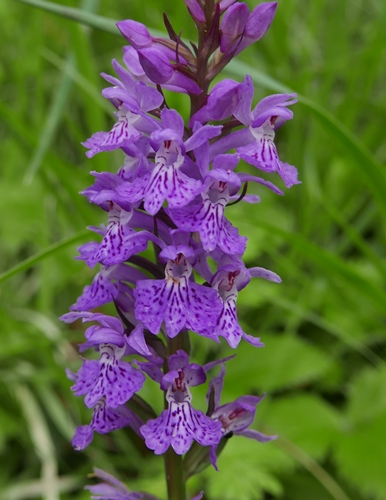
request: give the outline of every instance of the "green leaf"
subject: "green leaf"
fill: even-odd
[[[243,363],[233,362],[228,363],[225,390],[232,390],[234,396],[238,396],[243,392],[247,393],[256,387],[256,381],[258,381],[258,387],[266,391],[270,391],[312,382],[322,376],[329,368],[332,361],[320,350],[293,335],[277,335],[265,334],[261,337],[265,344],[265,349],[252,349],[248,343],[239,344],[237,357],[243,360]]]
[[[383,308],[386,301],[386,293],[380,286],[366,279],[338,256],[333,253],[319,247],[299,234],[286,231],[274,225],[262,220],[255,220],[258,227],[278,235],[287,241],[295,248],[303,254],[304,258],[313,262],[324,272],[329,276],[339,278],[346,286],[362,295],[364,295],[371,299],[374,303]]]
[[[367,425],[363,426],[356,430],[349,430],[344,434],[340,436],[336,443],[335,458],[341,471],[350,483],[357,486],[364,494],[371,496],[377,500],[386,500],[386,476],[385,472],[386,456],[386,411]]]
[[[386,366],[379,369],[367,368],[358,375],[353,382],[350,388],[350,399],[348,404],[347,413],[351,423],[357,427],[363,424],[367,424],[371,425],[372,420],[377,417],[386,412]]]
[[[277,399],[271,402],[264,414],[264,419],[269,425],[271,432],[287,438],[301,448],[312,457],[319,460],[324,458],[329,449],[335,441],[341,426],[341,417],[339,412],[317,395],[311,394],[299,394],[292,396],[288,396]]]
[[[213,468],[209,468],[202,474],[208,481],[205,492],[212,500],[256,500],[264,498],[264,490],[275,496],[279,496],[283,493],[281,484],[275,474],[285,471],[290,472],[294,466],[293,460],[275,446],[272,442],[263,444],[240,436],[234,436],[229,441],[223,454],[219,457],[218,464],[220,474],[216,473]]]

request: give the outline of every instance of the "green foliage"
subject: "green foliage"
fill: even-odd
[[[259,406],[254,427],[268,434],[280,434],[278,441],[262,444],[237,436],[230,439],[219,459],[220,473],[210,469],[188,481],[192,496],[204,488],[207,500],[252,500],[275,497],[287,500],[385,500],[386,381],[385,286],[386,264],[384,259],[386,198],[384,126],[385,116],[386,5],[384,1],[280,0],[275,20],[266,37],[230,65],[225,76],[240,80],[247,71],[256,83],[256,99],[289,89],[299,92],[299,105],[294,107],[295,118],[276,134],[281,157],[298,167],[302,183],[279,197],[254,185],[248,189],[261,197],[261,204],[252,207],[242,203],[229,208],[230,218],[248,238],[247,265],[271,268],[283,278],[282,286],[256,279],[238,296],[239,316],[245,332],[261,337],[266,348],[254,350],[242,342],[235,360],[228,363],[223,404],[245,393],[268,394]],[[111,73],[110,59],[120,59],[123,41],[114,25],[114,19],[132,18],[147,24],[154,33],[164,32],[161,13],[165,10],[178,33],[182,28],[185,40],[194,37],[194,26],[187,18],[185,3],[159,0],[117,2],[24,0],[24,2],[1,1],[2,38],[0,124],[1,293],[0,394],[0,500],[20,500],[29,498],[85,500],[90,495],[81,489],[94,465],[120,476],[133,489],[143,489],[162,496],[165,491],[162,461],[134,440],[126,429],[96,439],[84,453],[74,453],[69,442],[75,426],[89,421],[90,413],[71,392],[63,370],[68,366],[75,369],[80,365],[75,345],[82,341],[83,331],[64,327],[57,320],[91,280],[94,273],[74,258],[76,247],[89,239],[85,226],[104,222],[103,216],[77,193],[91,183],[89,170],[116,170],[122,161],[119,152],[86,160],[81,142],[98,130],[107,130],[113,122],[112,108],[99,96],[104,84],[99,72]],[[210,347],[203,338],[193,340],[194,353],[203,360],[232,353],[224,344]],[[162,403],[149,383],[142,390],[160,412]],[[187,99],[182,96],[169,101],[187,117]],[[194,392],[196,407],[204,407],[205,387]]]

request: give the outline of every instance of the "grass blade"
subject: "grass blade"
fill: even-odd
[[[57,91],[54,97],[42,131],[39,135],[39,141],[37,147],[34,152],[31,161],[27,167],[23,182],[28,185],[30,184],[35,176],[54,137],[66,106],[71,91],[72,81],[67,74],[69,70],[75,66],[75,59],[73,54],[70,54],[65,62],[63,70],[62,78]],[[68,71],[66,71],[67,66],[68,67]]]
[[[82,240],[91,234],[88,230],[83,230],[57,243],[51,245],[45,249],[28,258],[4,272],[0,276],[0,283],[5,281],[13,276],[30,268],[37,264],[39,262],[50,257],[54,256],[67,247]]]

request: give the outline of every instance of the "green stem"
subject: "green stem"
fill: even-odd
[[[165,464],[165,469],[168,494],[168,500],[186,500],[186,491],[182,456],[175,453],[173,449],[170,446],[164,456]],[[167,342],[168,358],[172,355],[177,353],[178,349],[182,349],[186,341],[185,337],[189,334],[182,332],[174,338],[167,338]],[[166,374],[168,370],[167,361],[165,361],[164,370]],[[167,408],[167,403],[165,400],[165,405]]]
[[[176,454],[172,448],[170,447],[164,455],[165,459],[165,468],[167,485],[168,495],[168,500],[186,500],[186,493],[183,466],[182,456]]]

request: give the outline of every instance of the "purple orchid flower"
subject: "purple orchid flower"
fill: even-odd
[[[263,442],[274,440],[277,436],[268,436],[258,431],[249,428],[255,419],[256,407],[264,398],[265,394],[260,397],[254,396],[242,396],[238,398],[233,402],[220,406],[220,400],[224,382],[225,370],[224,363],[218,376],[213,378],[209,386],[207,394],[207,401],[214,390],[214,411],[210,417],[215,421],[220,422],[223,436],[228,437],[232,435],[239,435]],[[213,445],[210,451],[210,459],[213,466],[218,471],[216,451],[217,445]]]
[[[163,454],[171,446],[177,454],[181,455],[187,452],[194,440],[203,446],[217,445],[222,436],[221,423],[210,418],[200,411],[194,409],[191,405],[192,398],[190,388],[205,383],[206,377],[204,368],[196,364],[189,364],[189,357],[184,351],[180,350],[175,355],[171,355],[168,362],[170,371],[162,378],[161,387],[166,393],[166,399],[169,405],[168,409],[163,411],[157,419],[150,420],[140,428],[140,432],[144,436],[146,444],[156,454]]]
[[[261,39],[265,34],[272,22],[277,8],[277,2],[260,3],[250,14],[247,4],[238,1],[228,8],[223,18],[221,26],[221,33],[220,51],[226,56],[231,53],[233,58],[247,47]]]
[[[232,348],[236,348],[242,338],[251,344],[256,347],[263,347],[264,345],[259,338],[254,337],[245,333],[239,324],[237,316],[237,309],[236,304],[238,292],[246,286],[252,277],[260,277],[273,282],[280,283],[281,279],[277,274],[263,268],[258,267],[247,269],[241,259],[227,255],[222,258],[219,263],[218,270],[211,279],[211,286],[218,291],[223,302],[223,307],[218,319],[215,332],[218,336],[223,336]]]
[[[78,317],[83,317],[83,321],[96,321],[101,324],[89,327],[85,332],[86,342],[81,347],[81,351],[94,347],[98,348],[100,355],[100,360],[85,360],[77,374],[72,374],[68,372],[75,383],[72,389],[76,396],[85,396],[85,403],[88,408],[92,408],[103,397],[108,407],[117,408],[127,402],[133,395],[141,389],[145,380],[145,376],[141,371],[134,368],[131,363],[125,362],[121,358],[126,355],[127,341],[121,321],[116,318],[94,313],[87,317],[83,312]]]
[[[206,176],[205,188],[201,195],[202,199],[200,203],[187,206],[176,210],[170,209],[169,213],[173,221],[181,230],[188,231],[195,231],[199,232],[201,240],[204,250],[210,252],[214,250],[218,244],[225,253],[242,255],[246,247],[247,238],[239,236],[237,229],[226,219],[224,214],[226,205],[232,195],[240,189],[241,183],[239,178],[233,171],[239,160],[238,155],[218,155],[213,162],[213,168]]]
[[[161,114],[161,121],[163,129],[153,132],[150,137],[150,142],[155,152],[155,166],[152,173],[139,178],[131,184],[125,183],[117,187],[117,194],[131,202],[144,198],[144,209],[153,216],[157,213],[166,199],[172,208],[182,207],[188,204],[202,189],[201,181],[188,176],[180,170],[186,159],[186,153],[198,147],[205,142],[221,133],[221,126],[214,126],[208,125],[200,128],[188,139],[184,141],[184,123],[182,117],[174,110],[164,108]]]
[[[194,251],[186,245],[173,245],[165,248],[159,255],[162,262],[166,263],[164,280],[138,280],[134,294],[136,299],[135,308],[135,316],[154,334],[158,334],[163,322],[165,322],[166,334],[173,339],[183,328],[188,328],[200,334],[217,340],[217,336],[213,332],[221,306],[221,302],[216,291],[208,287],[197,284],[190,280],[192,273],[192,264],[196,259]]]
[[[122,309],[126,311],[134,305],[134,301],[132,289],[123,282],[129,282],[135,284],[138,280],[146,277],[141,271],[125,264],[118,264],[110,267],[105,266],[101,266],[101,270],[96,274],[91,285],[86,285],[81,296],[77,300],[75,304],[70,307],[71,310],[80,311],[89,311],[100,306],[112,302],[114,299],[119,305],[123,305]]]
[[[147,493],[137,492],[130,492],[126,485],[117,479],[112,475],[98,468],[93,468],[93,476],[103,481],[95,485],[88,485],[84,487],[92,493],[91,500],[159,500],[158,498]]]
[[[72,441],[73,446],[77,451],[82,450],[88,446],[93,439],[94,432],[98,432],[100,434],[105,434],[124,427],[129,426],[137,433],[139,433],[139,429],[142,423],[138,416],[128,408],[125,405],[114,409],[107,406],[105,400],[101,399],[94,407],[92,420],[90,424],[82,426],[76,428],[75,434]]]
[[[92,269],[98,262],[107,266],[110,266],[121,263],[129,259],[131,255],[144,251],[146,248],[149,240],[154,242],[162,248],[164,245],[158,237],[148,231],[142,231],[138,232],[131,228],[134,209],[127,211],[123,209],[116,203],[110,202],[110,208],[108,220],[108,225],[106,230],[102,230],[103,236],[102,242],[96,246],[89,243],[80,247],[81,258],[86,260],[87,265]],[[90,227],[88,228],[99,233],[101,232],[99,228]]]
[[[102,151],[110,151],[120,148],[128,147],[142,138],[144,133],[148,134],[155,130],[159,125],[157,120],[146,113],[159,107],[163,101],[163,96],[155,89],[147,87],[144,83],[135,81],[128,71],[126,70],[114,60],[112,64],[120,79],[103,74],[105,79],[115,86],[106,89],[101,93],[111,101],[118,110],[115,115],[118,121],[113,127],[110,132],[98,132],[82,144],[90,150],[86,154],[89,158]]]

